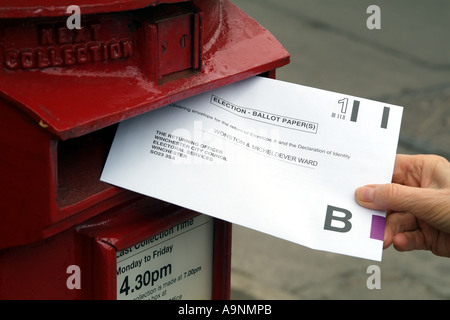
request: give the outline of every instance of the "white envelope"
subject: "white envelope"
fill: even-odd
[[[101,177],[102,181],[194,210],[218,218],[279,237],[311,248],[380,261],[382,252],[385,212],[369,210],[361,207],[353,200],[356,187],[374,183],[387,183],[391,181],[398,141],[403,107],[261,77],[255,77],[183,100],[120,123]]]

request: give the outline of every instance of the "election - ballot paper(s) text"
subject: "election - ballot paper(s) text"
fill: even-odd
[[[391,182],[398,143],[403,107],[262,77],[254,77],[174,103],[120,123],[101,177],[102,181],[278,237],[315,249],[380,261],[382,257],[385,212],[366,209],[356,203],[354,193],[358,186]]]

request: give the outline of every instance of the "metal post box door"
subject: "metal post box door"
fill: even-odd
[[[161,204],[152,199],[147,198],[120,209],[109,215],[106,221],[100,216],[79,227],[78,231],[91,246],[83,257],[92,271],[90,282],[95,299],[144,300],[228,299],[230,294],[231,254],[231,224],[191,211],[170,205],[157,209]]]

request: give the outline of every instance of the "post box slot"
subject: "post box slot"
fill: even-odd
[[[118,125],[114,125],[80,137],[58,142],[57,159],[58,192],[57,197],[59,207],[63,208],[78,203],[94,195],[99,194],[114,187],[100,181],[100,176]]]

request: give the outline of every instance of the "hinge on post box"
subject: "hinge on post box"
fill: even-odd
[[[144,58],[142,62],[142,68],[149,78],[156,82],[167,75],[186,70],[194,70],[199,69],[201,64],[200,59],[200,18],[199,13],[189,12],[167,17],[145,23],[143,29],[141,53]]]

